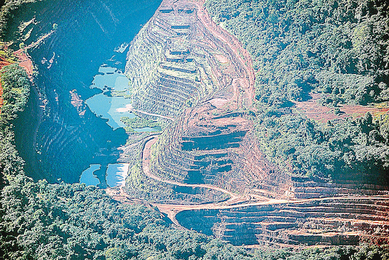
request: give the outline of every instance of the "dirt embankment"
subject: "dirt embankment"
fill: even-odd
[[[47,38],[51,36],[55,31],[53,30],[48,33],[42,36],[36,41],[25,47],[14,52],[14,56],[18,59],[18,64],[25,69],[31,81],[33,80],[34,66],[32,60],[27,51],[29,49],[35,48],[36,47],[40,44]]]
[[[20,66],[25,69],[26,72],[30,79],[31,81],[33,77],[34,68],[32,60],[26,52],[22,50],[19,50],[13,53],[17,57],[19,65]]]
[[[197,12],[198,17],[205,27],[220,40],[221,40],[230,48],[231,48],[236,55],[235,56],[244,67],[244,72],[246,73],[246,77],[240,80],[242,87],[247,89],[249,94],[249,105],[250,107],[255,96],[254,82],[255,84],[255,72],[253,68],[252,61],[251,57],[247,50],[244,49],[238,39],[219,26],[212,20],[207,11],[204,7],[205,0],[198,0],[193,2],[196,6],[198,11]]]
[[[296,107],[301,111],[309,118],[322,123],[326,123],[331,120],[344,119],[349,117],[356,118],[363,116],[368,112],[373,115],[377,115],[381,114],[388,113],[389,109],[388,104],[386,103],[379,105],[374,106],[348,105],[338,105],[340,107],[332,108],[319,104],[320,94],[312,94],[312,99],[307,101],[301,102],[296,102]]]

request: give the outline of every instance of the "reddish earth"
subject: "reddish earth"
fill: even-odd
[[[244,67],[244,71],[247,73],[245,78],[241,80],[242,87],[248,89],[249,96],[251,97],[249,106],[252,106],[252,101],[255,96],[254,81],[255,83],[255,73],[253,68],[252,61],[251,57],[247,50],[244,49],[238,39],[219,26],[215,23],[213,21],[204,7],[205,0],[198,0],[193,2],[197,8],[197,15],[200,20],[207,29],[210,32],[219,39],[220,39],[231,48],[236,55],[235,56]]]
[[[308,178],[291,177],[268,160],[261,150],[253,131],[253,122],[247,117],[246,110],[251,109],[254,96],[254,72],[249,54],[243,49],[238,40],[213,22],[204,8],[202,0],[194,1],[181,0],[175,1],[165,0],[140,36],[141,41],[133,43],[137,50],[129,53],[129,68],[137,72],[133,78],[137,81],[145,73],[138,69],[142,59],[141,46],[136,44],[147,42],[148,48],[156,45],[163,50],[161,64],[169,59],[162,72],[157,68],[150,81],[159,83],[147,85],[147,89],[154,92],[143,92],[143,100],[129,109],[150,116],[162,117],[173,121],[159,137],[147,137],[141,155],[143,175],[154,181],[153,187],[162,188],[169,186],[212,190],[227,195],[229,199],[221,202],[214,200],[210,203],[180,201],[180,197],[170,200],[156,199],[152,204],[169,217],[176,225],[201,231],[212,226],[209,232],[236,245],[261,244],[283,246],[356,244],[362,241],[387,241],[389,221],[389,194],[385,189],[314,182]],[[297,108],[311,118],[325,121],[338,117],[327,108],[319,105],[315,101],[320,97],[314,96],[312,101],[295,103]],[[384,109],[356,106],[344,106],[339,109],[345,113],[339,116],[363,115],[367,110],[376,113],[388,111]],[[108,189],[109,193],[116,199],[125,203],[133,203],[142,199],[133,199],[121,189]],[[186,96],[193,98],[190,107],[174,110]],[[187,71],[189,59],[196,61],[197,72]],[[206,79],[213,84],[212,88],[205,84]],[[197,80],[190,80],[199,71]],[[378,234],[377,229],[386,230]],[[173,190],[169,196],[175,197]]]
[[[85,105],[83,100],[81,99],[80,94],[79,96],[75,90],[71,91],[70,90],[71,100],[71,104],[76,108],[78,113],[80,116],[84,116],[86,111]]]
[[[174,224],[181,228],[182,227],[176,216],[181,212],[187,211],[214,210],[220,210],[226,212],[255,207],[262,208],[268,206],[293,208],[323,202],[324,205],[330,201],[335,201],[346,206],[352,201],[368,201],[377,200],[387,204],[389,200],[389,195],[378,196],[350,195],[320,198],[298,199],[294,198],[290,199],[273,199],[263,196],[258,196],[256,191],[252,194],[242,194],[234,193],[216,186],[210,185],[192,184],[190,185],[169,180],[165,180],[160,177],[154,175],[150,170],[150,153],[151,147],[156,141],[158,137],[151,137],[147,142],[143,151],[143,171],[149,177],[155,180],[165,183],[188,187],[204,187],[221,191],[229,195],[230,199],[225,202],[195,205],[167,204],[151,203],[170,218]],[[292,237],[297,240],[307,238],[311,239],[317,237],[318,233],[325,240],[331,241],[340,235],[343,237],[360,237],[368,242],[371,242],[371,237],[375,237],[376,240],[388,241],[381,236],[374,236],[362,233],[358,226],[364,229],[370,227],[386,227],[388,223],[387,217],[381,218],[379,216],[366,218],[365,216],[360,219],[346,219],[341,215],[335,213],[325,218],[307,218],[307,225],[313,225],[314,222],[333,223],[352,222],[353,229],[342,232],[337,231],[325,232],[316,226],[317,230],[307,227],[300,229],[282,230],[284,236]],[[130,198],[121,187],[116,189],[107,189],[107,193],[116,200],[126,203],[145,203],[136,199]],[[265,222],[261,225],[269,226],[282,225],[282,222]],[[289,246],[296,247],[296,245],[290,244],[276,243],[277,246]],[[369,210],[369,205],[365,204],[364,211]],[[268,191],[264,189],[262,194],[266,194]],[[346,214],[347,209],[343,210]],[[298,214],[297,212],[291,215]]]
[[[19,64],[19,66],[23,67],[26,71],[31,81],[33,78],[34,66],[32,61],[27,52],[25,52],[29,49],[37,47],[40,44],[48,37],[52,35],[55,31],[53,30],[39,38],[37,41],[32,43],[23,49],[18,50],[13,53],[18,60]],[[50,64],[54,61],[51,59]]]
[[[330,120],[339,119],[343,119],[349,117],[357,118],[363,116],[369,111],[372,115],[377,115],[387,113],[389,110],[389,104],[385,103],[383,107],[372,106],[350,105],[340,105],[338,108],[341,112],[335,115],[335,108],[328,108],[330,107],[320,105],[317,101],[321,98],[320,94],[312,94],[312,99],[308,101],[302,102],[296,102],[296,107],[301,111],[309,118],[320,122],[325,123]]]
[[[23,67],[26,71],[30,79],[31,80],[32,80],[34,68],[33,62],[32,61],[28,54],[23,50],[19,50],[13,53],[18,58],[19,64],[19,66]]]

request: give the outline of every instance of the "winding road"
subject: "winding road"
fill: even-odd
[[[182,187],[201,188],[209,189],[224,193],[230,198],[222,202],[206,203],[193,205],[157,203],[149,203],[158,208],[160,212],[166,214],[175,225],[182,227],[175,216],[181,211],[212,210],[220,210],[235,209],[254,206],[297,204],[311,203],[317,201],[327,203],[332,200],[347,204],[349,200],[389,200],[389,192],[379,196],[361,195],[357,196],[353,194],[349,195],[345,193],[335,196],[329,193],[327,197],[300,199],[295,198],[295,194],[291,193],[289,198],[283,199],[272,199],[257,194],[269,194],[268,190],[259,188],[250,190],[247,194],[240,194],[224,188],[209,184],[191,184],[181,183],[177,181],[166,179],[153,173],[152,168],[151,148],[158,140],[158,136],[152,136],[145,140],[142,153],[142,164],[143,174],[152,179],[162,184],[169,184]],[[239,109],[245,107],[253,108],[255,74],[250,56],[246,50],[242,47],[237,39],[214,23],[205,9],[203,0],[195,0],[189,2],[196,5],[196,12],[198,21],[203,24],[210,33],[219,41],[223,42],[223,46],[233,52],[233,57],[238,69],[231,81],[231,85],[226,86],[225,92],[221,92],[218,96],[202,103],[205,104],[208,102],[221,110],[227,107],[233,110]],[[188,125],[188,129],[201,117],[205,118],[204,114],[208,111],[210,115],[216,111],[199,109],[195,112],[199,114],[197,119],[194,114],[192,120]],[[124,202],[133,201],[121,188],[113,197]],[[174,121],[174,118],[170,118],[156,114],[141,111],[128,107],[129,110]],[[376,222],[373,217],[368,219],[364,219],[361,223],[373,226]],[[216,126],[215,121],[211,121],[212,117],[211,115],[208,125]],[[172,6],[177,2],[172,3],[167,0],[166,6]],[[262,172],[261,176],[266,178],[267,172]],[[350,220],[355,222],[360,220],[354,218]],[[339,217],[333,217],[335,221],[343,222],[336,219]],[[247,154],[247,149],[241,152]],[[240,126],[244,125],[244,122],[240,122]],[[248,121],[245,117],[240,119]],[[228,95],[222,94],[229,91]],[[243,93],[246,93],[245,98]]]
[[[150,203],[155,206],[163,213],[167,214],[171,221],[178,226],[181,226],[175,217],[179,212],[187,210],[218,209],[226,209],[239,208],[253,206],[273,205],[277,204],[304,203],[315,201],[322,201],[334,199],[340,200],[359,199],[365,199],[376,200],[389,199],[389,195],[377,196],[338,196],[304,199],[292,199],[288,200],[284,199],[271,199],[253,194],[237,194],[213,185],[201,184],[186,184],[170,180],[163,179],[153,174],[150,169],[151,149],[152,145],[156,143],[158,136],[154,136],[147,140],[143,150],[142,157],[143,158],[142,163],[143,171],[145,175],[157,181],[183,187],[193,187],[213,189],[225,193],[231,197],[227,201],[216,203],[193,205],[171,204]],[[266,193],[266,190],[256,189],[265,193]]]

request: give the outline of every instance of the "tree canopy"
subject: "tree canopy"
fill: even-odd
[[[326,181],[345,179],[367,180],[373,183],[389,183],[388,169],[389,152],[387,130],[388,119],[386,115],[375,113],[359,118],[351,116],[347,119],[332,120],[325,124],[310,119],[295,107],[295,103],[311,99],[311,93],[320,94],[319,105],[331,107],[336,115],[342,115],[342,105],[354,106],[359,105],[372,107],[380,105],[387,106],[389,77],[389,27],[388,4],[381,1],[349,0],[314,1],[296,0],[275,1],[271,0],[248,1],[244,0],[228,0],[218,1],[208,0],[206,6],[214,20],[238,38],[251,55],[256,73],[255,85],[257,110],[256,123],[256,131],[262,148],[270,159],[292,175],[309,176]]]

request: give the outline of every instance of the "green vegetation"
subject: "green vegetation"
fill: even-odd
[[[320,104],[335,108],[335,114],[340,115],[342,110],[336,107],[343,104],[354,105],[363,105],[388,101],[389,65],[389,27],[388,6],[379,1],[352,0],[310,1],[299,0],[285,1],[260,0],[256,1],[236,0],[225,0],[221,1],[207,0],[206,6],[214,20],[236,36],[251,55],[256,73],[256,103],[258,110],[256,120],[256,129],[262,148],[270,159],[294,175],[310,176],[325,180],[350,179],[357,173],[362,179],[367,177],[372,182],[387,183],[389,179],[389,151],[386,118],[368,115],[361,119],[338,120],[324,124],[310,120],[295,109],[294,102],[308,100],[311,93],[321,93]]]
[[[389,52],[387,39],[389,30],[387,12],[384,5],[378,7],[379,1],[352,0],[326,1],[275,1],[267,0],[251,1],[235,0],[213,1],[208,0],[206,6],[216,22],[223,23],[226,28],[238,37],[253,58],[255,70],[260,70],[257,74],[257,100],[267,104],[284,104],[289,100],[304,100],[311,91],[328,93],[333,104],[353,101],[364,105],[368,102],[388,100],[387,91],[389,61],[387,59]]]
[[[172,227],[167,220],[153,208],[139,205],[127,205],[116,202],[107,196],[103,190],[78,184],[48,184],[46,180],[35,182],[24,175],[23,168],[23,162],[15,148],[11,122],[24,107],[28,96],[30,84],[27,76],[23,69],[14,64],[3,68],[1,76],[4,89],[4,106],[1,113],[0,128],[0,171],[1,175],[0,220],[0,253],[1,259],[147,259],[151,257],[155,259],[187,259],[192,258],[214,259],[219,256],[225,259],[229,257],[244,259],[247,253],[243,250],[191,231],[180,231]]]
[[[118,203],[107,196],[103,190],[79,184],[49,184],[44,180],[36,182],[26,176],[23,171],[23,162],[15,148],[11,123],[23,109],[28,97],[30,83],[24,70],[16,65],[10,65],[3,68],[1,75],[2,83],[4,87],[4,106],[1,112],[0,129],[0,183],[1,187],[0,204],[0,259],[186,259],[215,259],[219,257],[223,259],[244,259],[251,256],[243,250],[191,231],[181,231],[176,229],[158,212],[153,208],[140,205],[129,205]]]
[[[4,103],[1,109],[0,121],[6,121],[3,123],[9,122],[16,118],[18,112],[23,110],[28,98],[30,87],[30,82],[27,75],[25,70],[16,64],[11,64],[13,65],[6,66],[0,71],[1,75],[1,84],[4,92],[2,98],[4,99]]]
[[[180,231],[174,228],[154,209],[139,205],[127,205],[116,202],[109,198],[102,190],[77,184],[71,185],[62,183],[53,185],[43,181],[35,183],[21,174],[11,179],[9,185],[3,189],[2,205],[3,207],[1,248],[6,259],[146,259],[151,256],[157,259],[187,259],[191,256],[197,258],[211,259],[212,254],[226,255],[231,254],[237,257],[244,257],[245,252],[237,248],[215,241],[208,237],[189,231]]]
[[[3,42],[0,42],[0,56],[1,60],[3,60],[9,63],[13,63],[15,62],[15,58],[12,53],[7,47],[7,44]]]
[[[257,117],[257,132],[266,153],[275,159],[272,159],[283,166],[283,161],[291,162],[292,166],[288,170],[299,175],[306,175],[319,178],[338,180],[349,179],[351,175],[353,180],[363,182],[385,182],[377,178],[385,178],[378,173],[384,173],[388,170],[389,156],[388,138],[387,127],[388,121],[384,118],[380,121],[373,121],[373,117],[369,113],[364,117],[354,120],[347,120],[338,124],[332,124],[330,120],[326,127],[320,127],[313,121],[303,116],[290,114],[268,116],[271,111],[267,111]]]
[[[5,32],[5,28],[7,27],[9,19],[13,17],[13,12],[15,11],[21,6],[25,4],[37,2],[42,0],[5,0],[0,12],[0,36],[3,37],[3,33]]]
[[[23,109],[28,99],[30,82],[24,70],[15,64],[4,67],[1,72],[1,79],[4,90],[3,96],[4,102],[0,116],[0,259],[267,259],[337,259],[341,260],[348,259],[358,260],[367,259],[389,259],[389,251],[387,247],[363,246],[359,248],[347,247],[338,247],[330,249],[312,249],[295,252],[291,250],[265,250],[247,251],[195,232],[178,230],[172,226],[167,219],[154,208],[141,205],[131,205],[118,203],[106,195],[105,191],[79,184],[50,184],[44,180],[36,182],[24,175],[23,162],[15,148],[12,122]],[[387,117],[382,117],[374,122],[372,116],[368,115],[366,117],[355,121],[348,121],[341,125],[329,125],[318,133],[332,145],[338,144],[330,138],[345,130],[341,128],[345,126],[354,143],[361,139],[362,148],[379,143],[387,143],[389,130]],[[283,125],[281,121],[273,128],[272,123],[285,119],[287,123],[295,121],[296,128],[291,127],[284,131],[296,131],[295,136],[301,137],[301,126],[305,127],[305,134],[312,134],[310,141],[317,135],[316,124],[303,117],[289,119],[280,113],[277,106],[267,105],[263,114],[257,116],[259,134]],[[11,11],[18,4],[31,1],[6,1]],[[141,173],[140,164],[133,168],[135,182]],[[128,124],[138,125],[144,121],[134,122]],[[264,130],[260,127],[270,125]],[[275,21],[274,16],[270,21]]]
[[[21,171],[24,164],[23,160],[19,157],[14,145],[14,134],[11,129],[12,129],[11,121],[17,117],[17,113],[23,110],[28,98],[30,86],[30,82],[26,73],[22,68],[15,64],[6,66],[0,71],[1,75],[1,82],[3,90],[3,94],[2,96],[4,104],[1,108],[0,119],[0,170],[2,174],[9,174],[14,171]],[[5,177],[1,176],[0,181]],[[4,183],[1,181],[0,186]]]
[[[125,128],[126,132],[131,132],[129,133],[135,132],[134,129],[138,129],[147,127],[154,128],[161,127],[161,124],[157,121],[152,120],[141,117],[136,117],[132,118],[126,117],[121,117],[121,119],[120,119],[126,126]]]

